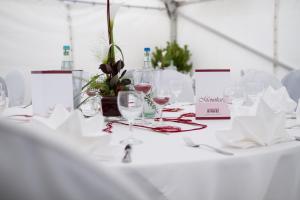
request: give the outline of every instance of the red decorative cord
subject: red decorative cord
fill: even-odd
[[[190,119],[185,119],[183,118],[190,117],[195,117],[195,113],[185,113],[176,118],[163,118],[163,121],[168,121],[178,123],[186,124],[195,126],[199,126],[197,128],[189,129],[184,129],[184,130],[179,127],[173,126],[166,126],[152,127],[141,125],[133,125],[133,126],[142,128],[149,129],[156,132],[165,133],[175,133],[192,131],[199,130],[203,129],[207,127],[207,125],[201,124],[194,122]],[[112,133],[112,128],[113,128],[112,124],[115,123],[126,125],[128,125],[129,124],[119,121],[111,121],[106,124],[106,128],[102,130],[108,133]],[[155,121],[157,121],[160,119],[156,118]]]

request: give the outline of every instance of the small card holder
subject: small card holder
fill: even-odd
[[[196,87],[195,85],[196,95],[196,119],[204,120],[217,119],[230,119],[230,112],[226,103],[223,98],[223,92],[225,88],[230,85],[230,69],[196,69],[195,71]]]
[[[73,84],[72,71],[50,70],[45,71],[31,71],[32,95],[32,99],[33,113],[36,115],[45,116],[45,117],[49,115],[57,104],[63,105],[67,110],[72,110],[74,106],[73,96],[74,98],[73,91]]]

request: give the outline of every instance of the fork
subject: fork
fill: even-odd
[[[187,137],[183,137],[183,139],[186,145],[190,147],[199,148],[205,147],[210,149],[214,151],[223,155],[230,155],[230,156],[234,155],[233,153],[226,151],[223,150],[212,146],[211,145],[203,144],[195,144],[191,139]]]

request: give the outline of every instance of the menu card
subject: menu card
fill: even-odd
[[[230,85],[230,69],[195,69],[195,77],[196,83],[195,87],[196,93],[196,119],[205,119],[203,120],[212,119],[230,119],[230,112],[228,106],[224,100],[223,95],[224,88]]]
[[[33,113],[36,115],[45,116],[45,117],[49,116],[57,104],[64,106],[68,110],[72,110],[74,105],[73,100],[73,84],[72,71],[50,70],[45,71],[31,71],[32,93],[32,99]]]

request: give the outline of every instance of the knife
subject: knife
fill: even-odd
[[[122,162],[125,163],[130,163],[131,161],[131,156],[132,146],[129,144],[127,144],[124,149],[125,153],[123,159],[122,157]]]

